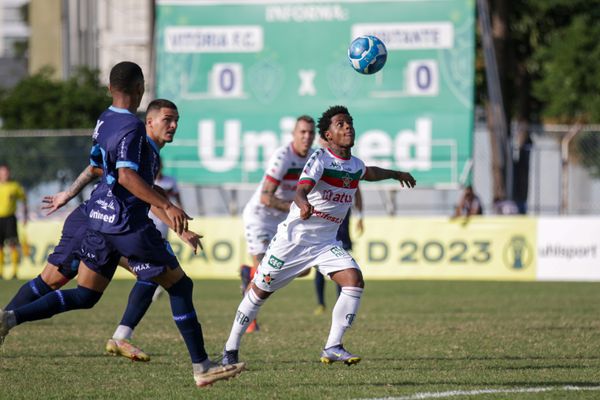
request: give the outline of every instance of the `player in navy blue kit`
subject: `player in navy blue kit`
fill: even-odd
[[[77,275],[80,260],[75,253],[80,248],[82,239],[86,232],[88,219],[85,210],[85,203],[71,212],[65,221],[59,243],[48,258],[48,262],[40,275],[24,284],[4,309],[11,310],[32,302],[51,291],[60,289]],[[154,282],[137,279],[130,293],[127,306],[120,323],[105,348],[109,354],[122,356],[135,361],[149,361],[150,357],[143,350],[131,343],[132,333],[150,306],[155,289],[158,285]],[[159,99],[151,102],[146,109],[146,134],[161,147],[166,143],[171,142],[177,128],[176,105],[167,100]],[[89,183],[102,175],[102,159],[100,150],[96,147],[90,156],[90,164],[78,177],[68,190],[44,198],[44,208],[50,214],[65,205],[73,198]],[[187,231],[179,237],[196,251],[200,236],[191,231]],[[119,264],[128,269],[127,260],[123,258]]]
[[[193,375],[197,386],[206,386],[222,379],[227,379],[237,375],[245,368],[244,362],[222,367],[210,361],[205,351],[201,327],[197,319],[192,300],[193,283],[180,267],[172,251],[148,217],[148,212],[151,205],[164,212],[178,235],[187,230],[188,215],[152,187],[158,164],[158,145],[146,137],[144,125],[134,114],[141,101],[144,91],[144,81],[141,69],[135,63],[123,62],[116,65],[111,71],[109,88],[113,99],[113,105],[99,117],[94,133],[94,147],[102,153],[103,177],[87,204],[88,228],[78,253],[81,258],[77,288],[49,293],[30,304],[7,312],[0,310],[0,337],[4,337],[12,327],[25,322],[48,318],[59,313],[76,309],[90,308],[95,305],[110,282],[121,257],[128,258],[131,269],[141,280],[152,280],[164,287],[170,296],[173,318],[183,337],[191,357],[193,366]]]

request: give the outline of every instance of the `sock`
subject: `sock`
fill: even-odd
[[[19,307],[32,302],[52,291],[51,287],[46,284],[42,279],[39,274],[37,277],[29,281],[23,285],[21,287],[5,308],[5,310],[13,310]]]
[[[265,301],[257,296],[251,288],[247,292],[237,310],[236,314],[230,334],[225,346],[225,350],[235,350],[239,349],[242,335],[244,334],[250,322],[255,319],[260,307]]]
[[[137,280],[130,292],[126,309],[125,310],[120,323],[113,335],[113,339],[130,339],[135,328],[144,316],[151,304],[154,293],[158,285],[156,283],[142,280]]]
[[[207,357],[205,360],[199,363],[194,363],[192,364],[193,372],[194,374],[203,373],[208,370],[211,366],[211,362]]]
[[[4,267],[5,262],[4,249],[1,245],[0,247],[0,279],[2,279],[2,278]]]
[[[244,295],[250,282],[251,282],[251,267],[250,267],[246,265],[242,265],[240,270],[241,284],[241,288],[242,296]]]
[[[193,364],[201,363],[208,359],[204,346],[204,341],[201,326],[197,319],[196,313],[192,302],[193,282],[189,277],[185,276],[177,282],[166,291],[169,293],[173,318],[185,342]]]
[[[323,275],[317,270],[316,273],[314,283],[315,281],[315,287],[319,306],[320,305],[325,306],[324,294],[325,284],[325,280]]]
[[[112,339],[119,340],[130,340],[132,336],[133,332],[133,330],[131,327],[123,325],[118,325],[112,337]]]
[[[98,301],[101,297],[102,293],[80,286],[74,289],[53,291],[34,301],[33,302],[13,310],[15,314],[17,325],[26,322],[49,318],[57,314],[71,310],[92,308]]]
[[[332,311],[332,324],[327,342],[325,346],[325,349],[342,344],[342,338],[346,330],[352,325],[359,307],[363,289],[358,287],[342,287],[340,295]]]
[[[10,257],[12,266],[13,274],[13,278],[17,278],[17,271],[19,263],[20,255],[19,257],[19,252],[16,248],[12,248],[10,252]]]

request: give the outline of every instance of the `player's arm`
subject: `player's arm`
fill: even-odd
[[[366,167],[366,171],[362,179],[369,181],[379,181],[387,179],[393,179],[399,181],[401,186],[411,188],[416,185],[416,181],[410,173],[406,172],[391,170],[386,169],[373,166],[368,166],[370,167]]]
[[[273,178],[269,179],[271,177],[267,175],[267,179],[264,180],[261,191],[260,202],[267,207],[274,208],[281,211],[285,212],[289,212],[291,202],[285,201],[276,197],[275,194],[276,191],[279,186],[279,181]]]
[[[165,197],[160,194],[141,178],[135,170],[127,167],[118,168],[118,183],[139,199],[157,208],[164,210],[169,219],[172,221],[173,230],[179,235],[188,229],[188,220],[192,219],[181,209],[174,205]]]
[[[361,190],[358,186],[355,195],[354,204],[356,211],[355,216],[357,220],[356,228],[359,236],[364,232],[363,217],[362,213],[363,211],[363,200]]]
[[[181,240],[192,248],[196,255],[198,247],[203,251],[203,246],[200,239],[204,237],[203,236],[192,231],[188,230],[183,232],[180,236]],[[151,212],[170,228],[175,231],[174,226],[172,222],[169,218],[164,210],[151,205]],[[157,185],[153,185],[153,189],[163,196],[167,197],[167,193],[164,189]]]
[[[101,177],[103,173],[102,169],[93,165],[88,165],[79,175],[67,190],[48,196],[44,196],[42,202],[44,203],[41,208],[44,210],[48,210],[46,215],[50,215],[63,206],[80,193],[82,189],[97,178]]]
[[[314,208],[309,202],[307,197],[313,188],[315,184],[314,182],[307,180],[301,180],[298,184],[294,200],[295,204],[299,207],[300,211],[300,218],[304,220],[308,219],[313,214]]]

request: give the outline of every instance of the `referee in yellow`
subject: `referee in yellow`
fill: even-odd
[[[13,278],[17,278],[17,269],[19,262],[19,254],[18,247],[19,243],[17,229],[16,209],[18,200],[22,201],[24,206],[23,221],[24,225],[27,220],[27,216],[28,212],[25,192],[22,186],[18,182],[10,180],[10,171],[7,165],[0,164],[0,280],[3,276],[3,270],[5,262],[4,253],[4,246],[7,245],[10,249],[10,257],[13,268]]]

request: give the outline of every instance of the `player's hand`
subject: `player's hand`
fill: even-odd
[[[44,196],[42,200],[43,205],[41,206],[42,210],[48,210],[46,215],[50,215],[70,201],[71,198],[66,191],[64,191],[48,196]]]
[[[186,212],[174,205],[170,204],[167,208],[164,209],[167,216],[173,223],[173,230],[179,235],[188,230],[188,221],[193,219],[185,213]]]
[[[302,203],[300,206],[300,218],[303,220],[309,219],[312,214],[313,214],[314,208],[310,203],[306,202],[307,203]]]
[[[363,235],[364,229],[363,219],[361,218],[360,217],[357,221],[356,226],[356,232],[359,237]]]
[[[409,173],[407,172],[397,171],[394,179],[398,180],[403,188],[404,187],[412,188],[416,185],[416,181],[414,177]]]
[[[201,238],[203,238],[203,235],[200,235],[192,231],[187,231],[183,232],[180,236],[181,240],[188,245],[193,249],[194,254],[197,254],[198,247],[202,250],[203,250],[203,246],[201,242]]]

